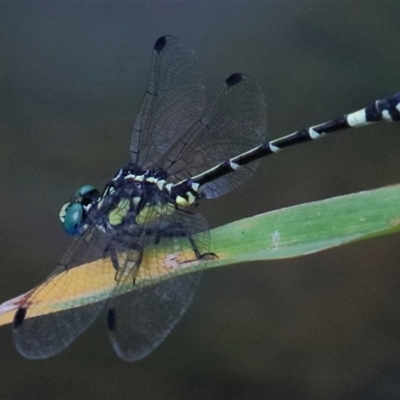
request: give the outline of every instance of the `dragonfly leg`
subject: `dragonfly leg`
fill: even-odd
[[[143,249],[140,245],[136,244],[130,244],[130,249],[123,248],[117,251],[116,245],[111,244],[106,248],[105,253],[109,254],[113,266],[115,270],[115,274],[114,278],[116,282],[119,282],[122,276],[128,273],[132,276],[132,283],[134,284],[136,279],[137,273],[143,257]]]
[[[218,259],[218,255],[212,252],[201,253],[198,248],[192,236],[193,235],[188,235],[188,240],[189,240],[197,260],[207,260]]]
[[[188,240],[195,256],[195,259],[186,261],[184,262],[191,262],[195,260],[209,260],[214,259],[219,257],[216,254],[211,252],[201,253],[198,246],[195,241],[192,234],[187,231],[189,230],[185,228],[182,223],[178,223],[170,224],[166,229],[165,227],[162,231],[158,231],[156,235],[155,244],[159,244],[161,237],[182,237],[182,238],[186,237]]]

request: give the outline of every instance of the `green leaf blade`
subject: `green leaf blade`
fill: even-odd
[[[208,268],[243,262],[287,258],[305,255],[359,240],[394,233],[400,231],[400,185],[396,185],[337,197],[278,210],[237,221],[215,229],[211,231],[212,251],[218,255],[220,259],[209,262]]]

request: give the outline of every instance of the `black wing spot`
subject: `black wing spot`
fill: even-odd
[[[110,308],[109,310],[108,308],[107,321],[107,326],[109,331],[114,331],[116,327],[116,315],[115,310],[114,308]]]
[[[13,324],[13,328],[15,329],[21,326],[25,318],[27,310],[26,308],[19,308],[16,312],[14,317]]]
[[[225,81],[228,87],[230,87],[236,85],[242,81],[243,79],[243,75],[240,73],[235,73],[231,75]]]
[[[163,50],[166,44],[167,38],[166,40],[166,36],[163,36],[158,39],[157,40],[154,46],[154,49],[159,53]]]

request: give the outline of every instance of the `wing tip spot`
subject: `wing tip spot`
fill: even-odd
[[[155,41],[154,50],[158,53],[160,53],[164,48],[166,44],[166,36],[161,36],[163,37],[158,38],[156,42]]]
[[[230,75],[225,81],[228,87],[234,86],[241,82],[243,79],[243,75],[240,73],[234,73]]]
[[[14,317],[13,324],[13,328],[16,329],[20,327],[24,321],[26,316],[27,309],[25,308],[20,307],[16,312]]]
[[[115,310],[114,308],[110,308],[108,309],[107,318],[107,326],[109,331],[115,331],[116,325],[116,315]]]

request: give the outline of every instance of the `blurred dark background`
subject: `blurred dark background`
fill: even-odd
[[[400,90],[400,6],[396,2],[136,3],[123,2],[83,3],[0,3],[0,247],[1,261],[0,302],[31,289],[53,269],[69,241],[59,225],[58,210],[82,184],[91,183],[101,187],[128,158],[128,143],[134,119],[146,87],[153,43],[162,34],[175,34],[196,51],[204,72],[209,101],[227,74],[240,71],[254,76],[265,91],[270,139],[362,107],[371,101]],[[0,329],[0,399],[228,399],[399,399],[400,395],[400,274],[399,236],[393,236],[347,246],[297,259],[227,267],[207,273],[193,305],[174,331],[152,356],[131,365],[118,359],[109,345],[103,318],[63,353],[52,359],[34,362],[23,359],[14,348],[9,325]],[[262,162],[254,178],[239,189],[219,199],[201,204],[212,227],[265,211],[400,182],[400,125],[380,124],[289,150]]]

